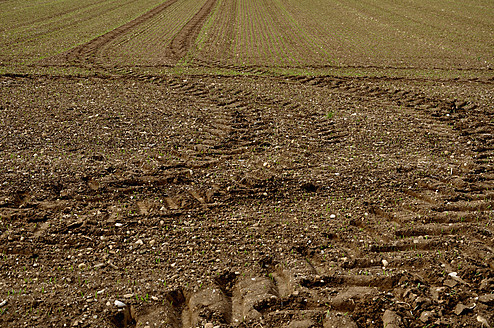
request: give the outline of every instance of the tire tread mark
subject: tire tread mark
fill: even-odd
[[[62,55],[67,63],[90,64],[100,66],[105,63],[98,62],[97,56],[99,52],[101,52],[104,46],[121,36],[127,33],[138,26],[158,15],[178,0],[168,0],[140,16],[108,32],[89,41],[70,50]]]
[[[186,56],[189,51],[192,47],[199,33],[207,18],[211,12],[215,5],[217,0],[208,0],[204,5],[182,28],[175,36],[171,41],[166,51],[172,59],[177,61]]]

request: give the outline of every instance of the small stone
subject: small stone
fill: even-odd
[[[307,320],[293,321],[286,327],[289,328],[307,328],[314,327],[315,325],[315,324],[312,320],[306,319]]]
[[[386,267],[388,266],[389,262],[387,260],[383,259],[382,262],[383,266]]]
[[[494,294],[484,294],[486,295],[479,296],[478,300],[480,301],[478,302],[484,303],[490,305],[494,305]],[[1,304],[0,306],[2,306]]]
[[[155,239],[151,239],[153,240],[149,241],[149,243],[152,247],[156,242],[156,240]]]
[[[82,270],[86,269],[87,267],[88,266],[84,263],[80,263],[78,266],[79,269]]]
[[[208,322],[208,324],[207,322],[204,326],[204,328],[213,328],[214,327],[213,323]]]
[[[121,227],[124,225],[121,223],[115,223],[115,226],[117,227]]]
[[[135,242],[137,245],[143,245],[143,241],[140,239]]]
[[[443,282],[444,285],[451,288],[455,287],[458,283],[457,281],[450,279],[448,279]]]
[[[99,263],[95,265],[94,268],[97,269],[101,268],[105,266],[105,263]]]
[[[129,294],[124,294],[123,297],[127,299],[131,298],[135,295],[131,293],[127,293]]]
[[[402,321],[400,316],[395,312],[390,310],[386,310],[384,313],[383,318],[382,317],[384,327],[389,328],[398,328],[402,326]]]
[[[483,317],[479,315],[478,315],[476,319],[478,319],[476,320],[482,324],[482,327],[488,328],[492,327],[488,324],[490,323]]]
[[[420,320],[424,323],[426,323],[432,319],[433,315],[434,314],[430,311],[426,311],[422,312],[422,313],[420,317]]]
[[[456,315],[460,315],[465,312],[474,308],[475,308],[475,304],[474,304],[471,306],[467,306],[461,303],[458,303],[455,308],[454,311],[454,312]]]
[[[120,308],[122,308],[126,306],[126,304],[118,300],[115,300],[114,305]]]
[[[331,214],[330,217],[331,219],[335,219],[336,217],[336,215],[335,214]]]
[[[434,287],[436,288],[431,288],[430,292],[432,297],[434,301],[439,302],[441,294],[446,288],[444,287]]]
[[[423,309],[432,303],[430,299],[425,297],[420,297],[422,296],[418,297],[414,300],[415,305],[417,306],[421,305]]]
[[[494,283],[494,279],[492,278],[486,278],[481,281],[479,288],[482,290],[489,290],[490,288]]]

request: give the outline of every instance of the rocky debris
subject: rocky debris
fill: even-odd
[[[431,322],[435,315],[433,311],[423,311],[421,314],[419,319],[424,323],[425,323]]]
[[[479,289],[483,291],[487,291],[494,287],[494,278],[485,278],[487,279],[483,279],[480,284]]]
[[[467,306],[461,303],[459,303],[455,306],[454,313],[457,315],[461,315],[461,314],[466,312],[475,308],[476,305],[474,304]]]
[[[403,325],[401,317],[395,312],[390,310],[386,310],[383,315],[383,327],[386,328],[398,328],[403,327]]]
[[[305,84],[303,89],[322,107],[338,105],[339,115],[332,126],[319,125],[319,109],[304,105],[305,94],[296,110],[255,102],[224,112],[206,87],[192,92],[205,92],[204,100],[218,109],[214,115],[197,111],[181,92],[165,95],[169,78],[164,77],[161,86],[132,79],[132,92],[153,99],[169,98],[176,107],[166,111],[166,125],[161,125],[165,103],[133,105],[105,95],[88,108],[74,107],[81,119],[56,112],[66,95],[76,95],[69,85],[92,82],[99,87],[80,95],[82,99],[100,89],[126,91],[125,80],[63,79],[65,86],[42,79],[44,84],[52,84],[56,101],[26,102],[24,107],[16,96],[8,96],[9,108],[0,110],[9,121],[0,131],[11,134],[0,142],[9,156],[2,156],[0,201],[2,252],[2,287],[6,292],[0,302],[0,326],[66,326],[110,328],[110,321],[131,327],[163,326],[166,320],[172,327],[213,325],[256,327],[322,327],[364,327],[492,326],[492,258],[489,243],[492,232],[488,207],[492,193],[490,171],[489,153],[472,153],[472,149],[485,144],[470,131],[466,136],[451,126],[472,124],[488,133],[485,117],[438,122],[425,111],[382,111],[384,102],[395,108],[386,96],[368,100],[365,110],[352,116],[362,99],[353,100],[325,83],[315,91]],[[337,135],[337,129],[349,130],[348,139],[340,139],[337,146],[319,143],[309,130],[313,127],[328,135]],[[301,84],[293,81],[275,90],[264,87],[278,80],[255,79],[253,93],[264,89],[273,94],[297,91]],[[221,113],[220,124],[227,126],[227,139],[192,133],[216,124],[216,115]],[[239,185],[242,176],[255,172],[266,160],[271,164],[260,170],[270,177]],[[84,119],[101,111],[98,123],[110,128],[96,131]],[[27,184],[31,196],[15,199],[17,184]],[[34,117],[21,126],[23,112],[36,116],[36,110],[58,118]],[[77,139],[52,135],[62,121],[61,132],[77,131]],[[204,75],[186,88],[219,82]],[[209,151],[199,153],[192,151],[197,143],[210,142]],[[234,84],[218,91],[229,95],[241,89]],[[90,153],[105,153],[104,162],[90,160]],[[314,187],[297,188],[308,177],[314,178]],[[153,124],[136,127],[126,122],[132,119]],[[35,162],[30,152],[32,140],[37,155]],[[465,162],[472,163],[464,172],[457,168]],[[361,83],[351,79],[337,83],[354,84]],[[377,202],[382,211],[369,211]],[[44,98],[51,90],[44,90],[37,95]],[[39,127],[20,139],[22,132]],[[378,85],[380,79],[361,82]],[[49,134],[37,141],[38,132]],[[137,308],[137,319],[131,311],[132,305]],[[210,285],[222,293],[218,295],[209,289]],[[444,209],[437,211],[431,210],[433,204]],[[240,79],[247,89],[250,81]],[[171,291],[182,291],[180,298]],[[209,196],[205,190],[217,190]]]
[[[349,316],[345,314],[341,313],[334,312],[331,312],[327,313],[323,321],[323,327],[326,328],[356,328],[358,327],[354,320]]]
[[[482,316],[478,315],[476,318],[478,322],[482,324],[482,327],[487,328],[491,328],[490,324],[489,323],[486,318],[485,318]]]
[[[444,285],[448,287],[453,288],[458,284],[458,282],[452,279],[446,279],[443,283]]]
[[[494,294],[487,294],[479,296],[478,301],[485,304],[490,305],[494,305]]]
[[[294,321],[290,322],[290,324],[288,324],[287,328],[309,328],[314,327],[316,326],[314,322],[314,321],[307,319],[306,320]]]

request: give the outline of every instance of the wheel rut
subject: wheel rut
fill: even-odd
[[[303,78],[295,82],[321,88],[332,88],[366,100],[391,102],[414,111],[436,123],[439,133],[442,125],[451,125],[458,134],[464,137],[463,142],[472,145],[473,158],[466,169],[453,168],[449,175],[429,175],[414,181],[409,186],[396,191],[400,198],[393,207],[368,206],[368,224],[354,223],[382,241],[369,244],[362,253],[345,240],[335,241],[336,248],[348,250],[346,257],[334,253],[336,266],[328,266],[317,249],[309,248],[294,249],[298,255],[285,258],[283,263],[263,262],[260,266],[266,269],[255,272],[229,273],[230,281],[227,287],[214,283],[202,291],[192,292],[182,315],[184,327],[214,322],[228,326],[255,326],[256,322],[271,323],[290,322],[313,327],[339,326],[364,324],[363,318],[357,320],[356,314],[361,313],[360,304],[370,299],[377,300],[376,306],[393,308],[393,315],[412,321],[416,309],[422,306],[416,294],[434,298],[434,286],[429,290],[420,289],[420,285],[440,285],[439,279],[406,273],[403,268],[426,268],[438,262],[453,275],[443,283],[461,290],[469,287],[469,283],[456,276],[466,272],[470,266],[477,265],[488,268],[492,260],[493,176],[492,148],[490,144],[492,129],[488,126],[493,116],[469,101],[452,101],[428,97],[422,94],[406,90],[388,90],[378,86],[331,78]],[[314,119],[314,129],[308,136],[316,144],[344,141],[347,133],[336,133],[332,121],[321,122]],[[219,98],[219,105],[225,108],[231,107],[244,110],[247,105],[237,99]],[[403,288],[402,301],[392,305],[388,295],[397,289]],[[383,219],[395,226],[388,233],[379,228]],[[341,313],[351,311],[354,315],[342,324]],[[282,106],[296,110],[299,105],[281,102]],[[453,254],[460,254],[465,261],[455,263]],[[237,124],[245,119],[235,114]],[[280,103],[280,99],[272,98],[271,102]],[[324,256],[333,255],[328,250]],[[444,243],[444,236],[448,237],[448,242]],[[238,127],[249,126],[252,122]],[[415,285],[419,288],[406,287]]]
[[[381,235],[382,241],[369,246],[368,250],[380,254],[392,253],[416,256],[416,260],[400,262],[399,267],[407,264],[415,267],[427,267],[439,259],[450,271],[464,271],[463,266],[480,263],[487,268],[492,261],[493,237],[492,221],[494,217],[492,189],[494,185],[493,175],[494,165],[492,146],[494,126],[492,122],[494,113],[469,100],[449,100],[431,97],[414,91],[403,89],[387,89],[373,83],[373,79],[359,83],[354,80],[309,77],[293,79],[298,83],[325,88],[334,88],[346,93],[361,97],[362,101],[377,100],[397,104],[405,110],[410,109],[436,125],[437,133],[448,135],[451,130],[459,136],[465,148],[472,150],[471,158],[452,166],[442,175],[427,175],[396,191],[395,205],[389,208],[377,206],[368,208],[370,225],[362,226],[373,235]],[[452,267],[448,264],[452,248],[467,261]],[[383,221],[391,223],[393,234],[388,235],[382,232],[379,227]],[[454,240],[452,244],[443,242],[442,235]],[[445,130],[441,125],[450,127]]]
[[[83,153],[74,158],[76,165],[83,160],[90,169],[60,185],[54,179],[42,186],[51,193],[43,198],[35,190],[10,187],[0,203],[1,220],[23,228],[16,234],[10,226],[2,234],[4,256],[34,256],[62,241],[65,248],[87,252],[108,245],[109,254],[103,263],[96,255],[88,270],[62,272],[77,277],[97,266],[104,273],[127,279],[110,298],[110,305],[117,299],[128,305],[122,308],[109,308],[102,319],[118,327],[132,326],[196,327],[212,323],[221,327],[371,327],[388,322],[389,314],[413,327],[423,324],[422,313],[440,309],[442,325],[460,322],[454,307],[474,301],[481,316],[487,316],[492,272],[493,167],[492,158],[492,113],[474,100],[448,100],[404,87],[387,89],[378,79],[353,79],[330,77],[220,77],[197,76],[165,77],[131,73],[123,79],[113,79],[82,93],[82,79],[66,82],[86,100],[87,94],[100,94],[90,113],[85,102],[56,112],[60,133],[76,132],[85,140],[85,131],[95,131],[115,152],[130,151],[126,155]],[[430,134],[413,129],[402,143],[397,129],[412,127],[419,120]],[[113,107],[110,89],[131,99],[121,108]],[[2,139],[2,146],[30,144],[14,133]],[[143,272],[150,274],[149,287],[136,286],[130,281]],[[4,122],[14,122],[20,111],[1,108]],[[26,157],[12,157],[10,167],[22,167]],[[427,148],[417,154],[401,152],[409,147]],[[120,129],[124,134],[136,132],[119,145]],[[465,151],[461,161],[454,162],[458,150]],[[45,161],[33,164],[49,168],[54,164]],[[143,97],[141,103],[133,104],[133,96]],[[135,258],[147,260],[140,268]],[[35,81],[32,91],[45,84]],[[46,138],[60,140],[55,133]],[[79,302],[86,305],[89,294]],[[386,141],[386,132],[395,133]],[[73,131],[70,120],[77,120]],[[17,174],[7,168],[6,175]],[[48,124],[46,131],[57,130]],[[375,139],[372,130],[380,131]]]
[[[72,49],[65,53],[57,56],[48,60],[57,62],[61,61],[65,64],[76,65],[89,66],[97,68],[104,68],[109,64],[102,59],[101,54],[105,47],[113,41],[128,33],[140,25],[162,13],[166,9],[175,3],[178,0],[169,0],[127,23]]]
[[[187,23],[175,36],[170,43],[169,47],[165,50],[169,55],[169,56],[177,61],[185,57],[194,46],[194,44],[199,33],[207,18],[216,4],[217,0],[208,0],[205,4]]]
[[[274,325],[306,322],[312,327],[326,327],[332,324],[341,324],[340,316],[343,312],[354,311],[359,308],[359,304],[372,297],[376,299],[386,299],[386,291],[402,279],[404,275],[395,275],[380,277],[322,274],[302,256],[292,256],[281,263],[270,260],[262,264],[263,270],[256,272],[223,272],[216,280],[198,288],[176,290],[170,291],[166,298],[166,304],[136,311],[134,318],[136,325],[166,323],[166,326],[176,328],[180,327],[189,328],[203,326],[210,322],[227,327],[253,327],[261,321],[267,325]],[[347,318],[348,324],[355,323],[352,318]]]

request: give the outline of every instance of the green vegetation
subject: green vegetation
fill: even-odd
[[[218,0],[212,4],[206,1],[182,0],[125,2],[120,0],[98,2],[93,0],[52,2],[15,0],[0,3],[0,74],[36,72],[42,74],[87,76],[95,73],[102,74],[135,74],[158,75],[167,74],[262,75],[267,73],[284,75],[395,76],[434,77],[466,77],[493,76],[487,69],[494,65],[494,40],[492,20],[494,9],[488,1],[472,1],[458,2],[418,0],[412,3],[399,3],[391,0],[377,1],[373,0],[329,2],[322,0],[238,0]],[[59,54],[64,54],[77,46],[86,52],[78,58],[53,57]]]

